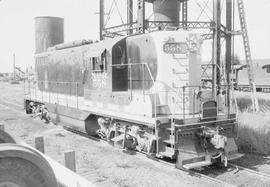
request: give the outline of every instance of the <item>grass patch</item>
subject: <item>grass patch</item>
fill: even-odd
[[[250,93],[246,92],[239,92],[236,94],[236,98],[239,111],[238,119],[239,125],[239,134],[237,142],[240,151],[246,153],[256,153],[266,155],[270,155],[270,94],[260,93],[257,94],[260,110],[258,113],[253,113],[251,108],[252,104]]]
[[[254,113],[244,112],[239,114],[238,118],[239,122],[239,137],[237,141],[240,150],[244,152],[249,152],[262,154],[266,154],[266,155],[270,154],[270,112],[265,113],[259,112],[261,113]]]
[[[252,112],[252,106],[251,93],[249,92],[236,92],[235,94],[237,102],[237,104],[239,111],[244,112]],[[260,112],[270,112],[270,94],[266,93],[257,93],[258,102],[259,104]]]

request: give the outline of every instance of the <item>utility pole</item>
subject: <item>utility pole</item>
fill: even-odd
[[[215,100],[216,101],[217,94],[217,90],[221,89],[220,88],[220,62],[221,50],[220,52],[221,45],[221,41],[220,43],[221,37],[221,0],[214,0],[213,5],[213,19],[215,23],[215,25],[213,35],[213,45],[212,64],[212,69],[213,67],[212,75],[213,79],[212,84],[212,93],[213,97]]]
[[[128,34],[129,35],[133,34],[133,23],[132,25],[133,21],[133,0],[127,0],[127,22],[129,27]]]
[[[100,36],[100,40],[103,40],[104,39],[103,35],[104,25],[104,0],[100,0],[99,9],[100,9],[99,12],[100,21],[99,19],[100,23],[99,24],[100,29],[99,27]]]
[[[232,62],[232,0],[227,0],[226,3],[226,27],[228,32],[226,35],[226,52],[225,56],[226,68],[225,66],[226,72],[226,77],[227,91],[226,89],[227,94],[226,103],[228,109],[228,113],[230,113],[230,94],[230,90],[232,89],[234,89],[230,87],[234,85],[231,84],[231,80]]]

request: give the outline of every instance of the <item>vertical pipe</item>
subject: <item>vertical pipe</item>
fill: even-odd
[[[99,24],[100,28],[100,40],[103,40],[104,39],[103,35],[104,23],[104,0],[100,0],[99,8],[100,8],[99,14],[100,16],[100,26]]]
[[[214,0],[213,3],[213,19],[215,23],[215,26],[213,34],[213,46],[212,63],[213,67],[212,80],[212,88],[213,92],[212,93],[215,100],[216,102],[217,90],[219,89],[220,85],[220,46],[221,24],[221,4],[220,0]]]
[[[228,115],[230,112],[230,94],[231,78],[232,64],[231,59],[232,61],[232,34],[230,33],[232,30],[232,0],[227,0],[226,3],[226,27],[229,32],[229,33],[226,34],[226,52],[225,56],[226,64],[226,77],[227,87],[228,85],[227,92],[226,90],[227,96],[226,103],[228,111]]]
[[[133,34],[132,24],[133,22],[133,0],[127,0],[127,22],[129,26],[128,34],[130,35]]]

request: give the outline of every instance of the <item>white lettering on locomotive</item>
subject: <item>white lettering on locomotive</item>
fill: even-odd
[[[107,73],[103,72],[93,72],[91,75],[92,81],[93,85],[92,83],[93,88],[106,88]]]

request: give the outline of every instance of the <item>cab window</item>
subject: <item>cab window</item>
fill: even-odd
[[[102,56],[94,57],[90,58],[90,60],[92,64],[92,70],[95,72],[102,72],[106,70],[107,70],[107,65],[106,50],[100,55]]]
[[[128,72],[127,57],[126,44],[126,40],[124,39],[116,43],[112,49],[112,91],[128,91]]]

